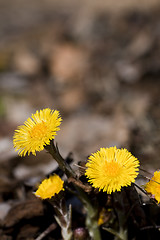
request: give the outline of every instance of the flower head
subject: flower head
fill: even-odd
[[[60,125],[62,120],[60,116],[59,115],[59,111],[55,110],[51,110],[48,108],[38,111],[34,114],[24,122],[24,125],[19,126],[17,130],[16,129],[13,138],[13,144],[16,149],[20,151],[17,153],[21,156],[25,156],[28,152],[28,156],[31,152],[34,155],[36,155],[36,151],[42,151],[44,148],[44,146],[50,143],[50,140],[54,139],[55,136],[57,131],[61,129],[59,127]]]
[[[54,197],[56,193],[57,194],[62,190],[64,190],[63,185],[64,183],[59,176],[55,174],[55,175],[50,176],[48,179],[43,180],[41,184],[39,185],[38,189],[35,193],[36,196],[42,198],[40,199],[45,199]]]
[[[154,171],[154,175],[147,184],[146,183],[145,190],[149,193],[151,193],[158,202],[159,204],[160,202],[160,171],[156,171],[155,173]]]
[[[139,162],[132,154],[125,149],[118,149],[115,147],[111,147],[109,148],[100,148],[100,151],[98,151],[90,156],[88,161],[86,165],[87,168],[85,174],[89,180],[88,180],[95,188],[99,188],[99,190],[103,189],[103,191],[105,191],[109,194],[116,191],[120,191],[122,187],[131,185],[132,181],[133,183],[138,174],[138,170]]]

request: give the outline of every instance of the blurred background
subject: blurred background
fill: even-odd
[[[117,1],[107,0],[90,1],[56,0],[27,1],[23,0],[0,0],[0,173],[1,177],[7,181],[18,179],[29,179],[34,176],[40,177],[53,170],[54,164],[44,150],[35,157],[31,156],[19,159],[13,148],[12,141],[14,130],[36,111],[47,107],[59,110],[63,119],[61,130],[56,137],[61,153],[65,158],[71,151],[76,162],[85,160],[87,156],[96,151],[101,147],[107,147],[111,146],[124,147],[131,151],[141,162],[141,166],[151,171],[159,168],[160,142],[160,4],[159,0],[121,0]]]
[[[45,151],[38,153],[37,157],[32,156],[20,158],[14,150],[12,141],[14,130],[36,111],[47,107],[59,110],[63,119],[61,130],[56,137],[60,151],[65,159],[70,152],[75,162],[86,160],[87,156],[96,151],[101,147],[117,146],[126,148],[140,160],[142,168],[152,172],[160,167],[160,49],[160,0],[154,0],[96,0],[81,1],[67,0],[42,0],[38,1],[24,0],[0,0],[0,224],[5,230],[0,229],[0,240],[20,240],[24,239],[33,240],[33,236],[38,236],[52,221],[47,212],[45,222],[41,212],[44,207],[40,201],[35,201],[33,189],[39,181],[56,168],[56,164]]]

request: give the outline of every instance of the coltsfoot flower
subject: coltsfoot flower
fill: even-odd
[[[88,180],[92,185],[93,187],[101,189],[109,194],[116,191],[120,191],[122,187],[131,185],[131,183],[135,182],[135,178],[137,177],[139,169],[138,170],[139,162],[137,158],[136,158],[129,152],[125,149],[118,149],[115,147],[112,147],[108,148],[100,148],[100,151],[98,151],[90,156],[88,161],[86,165],[87,168],[85,174],[89,180]]]
[[[49,198],[49,199],[55,196],[56,193],[57,195],[60,191],[64,190],[63,186],[64,182],[58,175],[55,174],[51,176],[47,179],[43,180],[41,184],[39,186],[36,192],[35,193],[36,196],[42,198],[40,199],[45,199]]]
[[[59,111],[47,108],[42,110],[38,111],[29,118],[24,123],[24,125],[19,126],[17,130],[16,129],[13,138],[13,144],[16,149],[16,151],[19,150],[18,154],[21,156],[25,156],[28,152],[28,156],[31,153],[36,156],[36,151],[41,151],[45,148],[43,147],[47,145],[50,143],[50,140],[54,139],[57,131],[61,129],[59,127],[60,125],[62,120],[60,116]]]
[[[159,204],[160,202],[160,171],[156,171],[155,173],[154,171],[154,175],[147,184],[146,183],[145,190],[149,193],[151,193],[158,202]]]

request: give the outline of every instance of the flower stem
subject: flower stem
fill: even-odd
[[[128,200],[126,195],[123,189],[121,192],[114,192],[112,196],[113,196],[113,202],[114,208],[116,213],[119,226],[119,230],[115,231],[116,234],[113,233],[115,236],[114,240],[126,240],[128,239],[127,222],[126,223],[127,216],[128,204],[127,200]]]
[[[77,186],[74,184],[76,191],[77,189],[78,195],[77,197],[82,201],[87,212],[86,221],[86,225],[90,234],[91,238],[95,240],[101,240],[101,238],[99,230],[97,216],[97,212],[95,208],[92,204],[90,200],[87,195],[81,187]],[[50,145],[45,146],[45,148],[52,156],[57,162],[59,164],[59,168],[65,173],[68,178],[75,178],[76,180],[76,175],[75,173],[70,166],[63,158],[60,153],[57,144],[55,147],[54,142],[55,141],[51,141],[50,144]]]
[[[60,153],[57,144],[56,147],[53,140],[52,142],[51,140],[50,145],[46,145],[45,148],[52,156],[57,162],[59,166],[60,169],[65,173],[68,178],[70,177],[74,177],[75,179],[76,175],[75,173],[72,169],[64,159],[61,155]]]
[[[69,205],[69,209],[67,211],[67,207],[64,198],[57,198],[58,199],[50,200],[49,201],[52,205],[56,213],[56,215],[54,216],[57,222],[61,228],[61,232],[63,240],[72,240],[73,234],[71,227],[72,210],[71,205]]]
[[[99,231],[97,215],[98,215],[97,208],[94,207],[91,202],[87,195],[84,191],[84,190],[78,187],[77,188],[77,189],[79,193],[79,197],[82,202],[83,203],[85,208],[87,212],[86,219],[86,225],[88,229],[90,235],[93,240],[101,240],[100,231]]]

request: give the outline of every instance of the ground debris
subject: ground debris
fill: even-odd
[[[2,224],[4,228],[8,228],[15,227],[13,226],[17,224],[23,219],[24,220],[35,218],[33,217],[43,216],[44,209],[43,208],[42,202],[36,199],[32,200],[27,200],[23,202],[19,203],[11,208],[11,210],[9,211]]]

